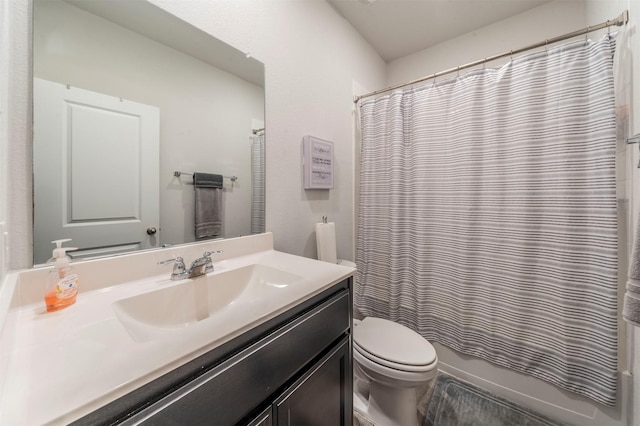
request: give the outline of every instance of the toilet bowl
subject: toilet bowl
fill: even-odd
[[[354,319],[353,336],[354,397],[354,410],[378,426],[404,426],[417,424],[417,390],[427,384],[437,373],[437,355],[432,345],[416,332],[400,324],[380,318],[368,317],[360,321]]]

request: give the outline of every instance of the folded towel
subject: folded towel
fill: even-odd
[[[195,199],[195,238],[218,237],[222,236],[222,198],[223,196],[222,183],[223,176],[219,175],[200,173],[194,173]]]
[[[195,172],[193,175],[194,186],[198,188],[223,188],[223,176],[218,174],[212,174]]]
[[[623,309],[623,318],[629,322],[637,326],[640,326],[640,221],[639,221],[634,242],[634,248],[630,259],[629,276],[626,286],[626,290],[624,298]]]

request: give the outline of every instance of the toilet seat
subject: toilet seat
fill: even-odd
[[[368,317],[363,320],[355,323],[353,334],[353,345],[355,350],[364,357],[377,364],[396,370],[421,373],[432,370],[437,364],[437,356],[434,348],[427,340],[414,331],[400,324],[380,318]]]
[[[381,358],[375,355],[368,352],[356,344],[354,342],[353,349],[359,354],[370,361],[378,365],[396,370],[407,372],[411,372],[420,373],[427,372],[433,369],[437,364],[437,362],[433,362],[429,364],[418,366],[398,363]]]

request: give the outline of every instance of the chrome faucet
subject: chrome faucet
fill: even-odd
[[[201,257],[193,261],[189,269],[187,271],[186,269],[183,258],[179,256],[158,263],[160,266],[168,263],[174,263],[173,270],[171,276],[171,280],[179,280],[187,278],[194,278],[208,273],[214,271],[212,260],[210,256],[215,253],[220,253],[223,251],[219,250],[220,251],[205,251]]]
[[[188,271],[188,278],[192,278],[203,275],[209,272],[213,271],[213,267],[212,260],[210,256],[213,252],[205,252],[201,257],[193,261]]]
[[[176,258],[169,259],[164,261],[158,262],[158,265],[163,265],[169,263],[174,263],[173,269],[172,273],[170,277],[171,280],[180,280],[186,278],[188,274],[185,269],[185,266],[183,258],[179,256],[174,257]]]

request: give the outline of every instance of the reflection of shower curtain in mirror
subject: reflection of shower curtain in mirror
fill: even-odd
[[[265,231],[265,170],[264,159],[265,155],[264,150],[264,133],[262,132],[252,137],[251,158],[252,188],[251,215],[251,234],[261,233]]]
[[[391,319],[413,328],[429,340],[552,383],[610,406],[616,403],[617,365],[617,272],[616,131],[612,61],[614,42],[607,39],[599,42],[579,42],[518,58],[497,70],[477,70],[451,80],[400,90],[364,101],[360,104],[362,135],[355,305],[363,315]]]

